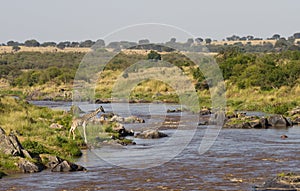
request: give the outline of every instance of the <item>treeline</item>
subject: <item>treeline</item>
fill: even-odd
[[[32,86],[38,84],[42,84],[46,83],[50,81],[54,82],[58,84],[63,83],[67,83],[71,82],[74,78],[77,69],[85,53],[74,53],[76,52],[68,53],[52,53],[48,52],[44,53],[36,52],[20,52],[16,53],[2,54],[0,58],[0,77],[8,80],[12,86]]]
[[[220,52],[224,47],[228,46],[230,41],[237,41],[232,45],[242,47],[247,52],[270,52],[274,51],[295,50],[299,50],[300,41],[295,41],[296,39],[300,39],[300,33],[295,33],[291,36],[286,38],[278,34],[274,34],[273,36],[266,39],[267,40],[276,40],[276,45],[267,42],[262,44],[253,44],[250,42],[261,41],[264,39],[250,35],[244,36],[242,37],[235,35],[230,36],[223,40],[224,44],[220,45],[216,45],[214,40],[210,38],[203,38],[199,37],[194,39],[190,38],[185,42],[177,42],[176,38],[172,38],[168,41],[164,43],[160,43],[160,45],[168,47],[181,51],[188,51],[199,52],[206,51],[207,49],[211,52]],[[80,42],[76,42],[66,41],[55,43],[57,42],[45,42],[41,43],[34,39],[30,39],[32,40],[27,40],[23,43],[15,41],[9,41],[0,45],[5,46],[14,46],[13,50],[17,51],[20,49],[19,46],[34,47],[56,47],[60,49],[63,49],[67,47],[82,47],[96,49],[109,48],[118,51],[124,49],[135,47],[142,49],[145,47],[138,45],[151,44],[150,40],[146,39],[142,39],[137,42],[121,41],[110,42],[109,44],[106,44],[104,40],[100,39],[96,41],[91,40],[87,40]]]
[[[245,53],[241,51],[238,47],[234,48],[228,49],[217,56],[217,61],[220,67],[223,72],[224,79],[236,85],[241,89],[255,87],[259,87],[263,90],[277,89],[283,86],[287,86],[292,87],[299,84],[300,80],[300,51],[286,51],[278,53],[270,53],[266,54],[260,53]]]
[[[285,50],[280,52],[260,53],[247,52],[238,46],[228,46],[223,48],[215,58],[221,69],[225,80],[241,89],[255,87],[259,87],[263,90],[267,90],[276,89],[285,86],[292,87],[300,83],[300,51]],[[2,54],[0,58],[0,78],[7,79],[12,86],[31,86],[43,84],[49,82],[53,82],[57,84],[68,83],[72,83],[79,65],[85,54],[76,52],[64,53],[58,52],[54,53],[48,52],[44,53],[36,52],[18,52],[16,53],[10,53]],[[189,69],[193,75],[193,77],[198,83],[195,84],[197,90],[208,89],[210,83],[210,79],[205,79],[201,71],[194,67],[194,63],[185,56],[177,52],[171,52],[167,54],[161,54],[151,51],[148,55],[136,54],[128,55],[124,53],[119,53],[105,66],[104,70],[119,70],[123,71],[130,66],[140,60],[150,59],[163,60],[184,69]],[[209,66],[210,58],[203,57],[203,63]],[[81,80],[89,81],[83,76]]]

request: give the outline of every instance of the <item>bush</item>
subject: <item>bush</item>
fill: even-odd
[[[22,143],[22,147],[23,146],[25,150],[27,150],[31,153],[35,155],[36,153],[36,155],[43,154],[49,154],[49,152],[47,148],[43,145],[35,141],[27,140],[26,140]]]

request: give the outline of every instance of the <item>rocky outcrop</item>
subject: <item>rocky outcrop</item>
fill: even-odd
[[[297,107],[288,112],[290,116],[298,115],[299,114],[300,116],[300,106]]]
[[[24,153],[23,152],[24,150],[17,137],[12,133],[8,135],[7,136],[5,132],[0,126],[0,151],[1,151],[5,154],[13,156],[17,156],[24,157]],[[28,153],[27,151],[26,154]]]
[[[269,117],[268,118],[268,124],[272,127],[288,127],[293,125],[291,121],[282,115],[273,115]]]
[[[295,191],[300,190],[300,174],[288,173],[286,174],[280,174],[276,177],[268,180],[261,186],[255,186],[253,190],[256,191],[267,191],[274,190],[291,191]]]
[[[119,136],[119,137],[134,136],[134,131],[132,130],[128,131],[130,130],[125,129],[124,125],[123,125],[120,123],[116,123],[113,127],[113,131],[118,132]]]
[[[86,168],[85,168],[80,165],[78,165],[74,163],[68,161],[57,156],[53,156],[45,154],[44,155],[40,155],[40,156],[44,162],[47,161],[49,161],[46,163],[46,167],[50,168],[52,172],[64,172],[81,171],[86,171]]]
[[[125,118],[117,115],[115,115],[108,120],[111,122],[127,123],[145,123],[145,121],[143,119],[136,116],[132,116],[126,117]]]
[[[167,134],[160,132],[157,130],[147,130],[140,133],[138,133],[134,136],[137,138],[148,139],[154,139],[166,137],[168,136]]]
[[[20,158],[20,160],[18,162],[18,166],[23,173],[33,173],[42,171],[44,168],[45,167],[41,164],[37,164],[30,161],[24,158]]]
[[[263,129],[270,128],[285,128],[293,125],[293,123],[290,119],[285,117],[282,115],[274,115],[267,117],[269,118],[254,116],[246,116],[245,114],[241,114],[239,115],[238,115],[227,117],[226,121],[223,127],[226,128],[240,128],[245,129],[254,128],[258,129],[265,128]]]

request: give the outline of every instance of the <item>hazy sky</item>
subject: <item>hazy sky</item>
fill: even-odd
[[[0,18],[0,41],[5,43],[10,40],[15,40],[21,42],[30,39],[36,39],[41,42],[48,41],[80,41],[88,39],[96,40],[102,38],[108,34],[120,28],[130,25],[145,23],[161,23],[178,27],[187,31],[196,37],[209,37],[220,40],[228,36],[235,34],[242,36],[250,34],[259,37],[271,37],[275,32],[287,37],[296,32],[300,32],[300,0],[294,0],[184,0],[180,1],[176,0],[81,0],[0,0],[1,5]],[[164,42],[168,40],[172,37],[176,37],[181,40],[186,37],[176,33],[175,28],[169,30],[165,29],[157,29],[157,25],[147,25],[147,27],[140,30],[132,28],[128,31],[116,35],[109,40],[129,40],[136,41],[142,38],[147,38],[153,41],[160,41]]]

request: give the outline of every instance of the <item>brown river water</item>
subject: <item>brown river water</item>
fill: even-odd
[[[207,126],[194,127],[196,128],[183,128],[178,134],[182,137],[188,136],[192,137],[181,152],[169,158],[173,151],[179,148],[180,137],[176,140],[178,144],[168,144],[168,137],[157,140],[148,140],[134,139],[138,145],[119,147],[109,147],[87,150],[83,150],[83,156],[76,162],[87,168],[88,172],[53,173],[48,170],[33,174],[24,174],[7,177],[0,180],[0,190],[100,190],[252,190],[253,185],[258,185],[279,173],[292,171],[300,172],[300,127],[296,126],[286,129],[222,129],[212,147],[202,155],[197,152],[206,130]],[[146,119],[146,124],[126,124],[125,128],[132,128],[136,130],[160,123],[166,115],[175,117],[179,115],[190,115],[186,113],[178,114],[166,114],[163,109],[179,107],[175,105],[143,104],[131,104],[131,114],[142,116]],[[176,136],[176,129],[161,130],[171,136]],[[55,106],[51,103],[50,106],[62,109],[68,109],[69,104]],[[81,106],[86,111],[92,110],[89,103]],[[108,104],[103,105],[106,111],[110,111],[112,107]],[[151,149],[166,146],[172,151],[167,150]],[[125,109],[117,112],[124,116],[128,115]],[[284,133],[289,137],[285,140],[279,139]],[[35,104],[46,105],[39,102]],[[139,154],[130,154],[135,152]]]

